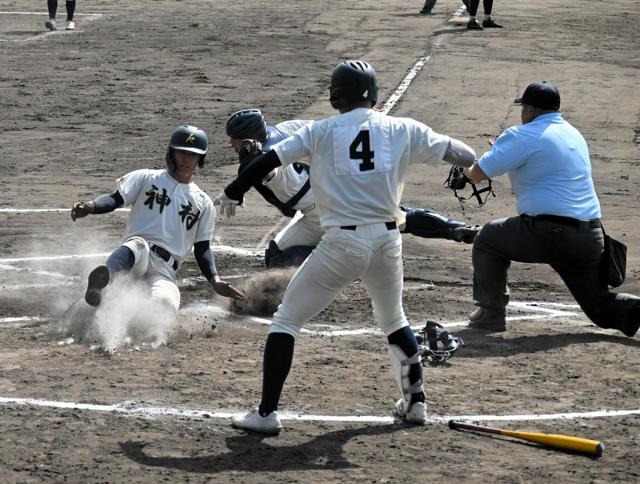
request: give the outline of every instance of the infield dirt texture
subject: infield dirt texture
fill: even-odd
[[[247,107],[261,107],[269,123],[296,118],[319,118],[334,114],[326,97],[333,65],[349,57],[370,60],[379,75],[381,105],[390,96],[420,57],[431,56],[390,114],[414,118],[468,143],[482,154],[489,140],[520,120],[512,101],[530,82],[546,79],[560,87],[563,114],[588,140],[606,231],[629,245],[627,280],[620,290],[640,294],[640,37],[638,0],[564,1],[495,1],[494,15],[506,28],[473,33],[448,21],[461,4],[453,0],[439,0],[432,16],[418,16],[422,0],[168,1],[78,1],[75,32],[44,33],[46,1],[8,0],[0,4],[0,481],[7,483],[66,482],[546,482],[637,482],[640,478],[640,339],[596,328],[581,313],[558,276],[547,266],[513,264],[510,274],[512,297],[506,334],[480,335],[461,324],[472,309],[470,245],[405,236],[405,310],[414,326],[434,318],[465,339],[466,345],[447,365],[424,369],[431,421],[424,427],[409,427],[389,420],[398,393],[390,371],[384,338],[379,333],[339,336],[301,335],[282,400],[283,413],[363,419],[345,422],[284,420],[285,432],[273,439],[233,430],[226,415],[258,404],[266,324],[212,310],[225,305],[200,277],[193,259],[181,271],[182,300],[181,327],[159,348],[136,351],[129,344],[107,357],[87,343],[64,344],[61,321],[67,308],[83,295],[87,273],[105,257],[48,259],[44,257],[109,253],[119,241],[128,214],[121,212],[71,222],[68,212],[10,212],[6,209],[68,208],[74,202],[114,190],[114,179],[135,168],[163,168],[166,145],[173,128],[187,121],[208,131],[210,144],[206,170],[194,180],[214,198],[236,173],[235,160],[223,129],[229,113]],[[507,177],[494,180],[495,195],[482,209],[467,203],[465,212],[443,184],[448,165],[414,167],[402,204],[428,208],[478,225],[516,211]],[[488,425],[586,437],[603,441],[607,449],[599,460],[502,438],[451,431],[438,417],[529,415],[526,420],[481,421]],[[251,191],[235,219],[218,219],[214,243],[259,252],[267,234],[283,225],[277,211]],[[313,331],[375,329],[364,287],[356,282],[307,327]],[[221,248],[215,252],[219,273],[235,282],[264,271],[261,258]],[[59,402],[102,405],[133,404],[127,408],[168,407],[174,414],[154,418],[73,406],[59,409]],[[636,411],[625,415],[587,418],[589,411]],[[588,413],[582,417],[533,419],[535,415]],[[209,411],[209,418],[180,414],[176,410]],[[65,22],[64,1],[59,2],[58,22]],[[21,405],[20,398],[36,398],[35,405]]]

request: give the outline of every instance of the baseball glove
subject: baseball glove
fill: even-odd
[[[240,172],[252,161],[263,153],[263,148],[262,143],[256,140],[250,139],[243,140],[240,148],[238,152],[239,160],[240,164],[239,171]]]

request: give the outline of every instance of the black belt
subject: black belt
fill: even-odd
[[[522,217],[526,219],[530,219],[534,221],[538,220],[543,221],[548,221],[563,225],[567,225],[572,226],[578,228],[601,228],[601,219],[594,219],[586,221],[583,221],[569,217],[553,215],[541,214],[535,216],[523,215]]]
[[[397,228],[397,225],[395,221],[390,221],[392,222],[385,222],[385,227],[386,225],[387,230],[393,230]],[[340,229],[344,230],[348,230],[355,231],[357,227],[357,225],[350,225],[346,226],[340,226]]]
[[[159,246],[155,245],[151,245],[150,249],[161,257],[164,261],[168,263],[170,260],[172,256],[170,252],[163,248]],[[178,268],[178,263],[174,258],[173,266],[172,266],[175,272]]]

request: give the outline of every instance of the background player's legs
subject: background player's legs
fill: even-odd
[[[469,2],[469,6],[468,11],[470,18],[475,18],[476,16],[480,1],[481,0],[470,0]]]
[[[73,20],[74,13],[75,11],[75,7],[76,3],[75,0],[66,0],[66,4],[65,2],[67,15],[67,20]]]
[[[487,28],[502,28],[502,25],[495,22],[492,18],[492,12],[493,0],[483,0],[485,18],[482,24],[482,27]]]
[[[435,5],[437,0],[425,0],[424,6],[423,7],[420,12],[422,14],[430,14],[432,10]]]
[[[45,24],[46,28],[53,31],[57,29],[55,18],[56,18],[57,7],[58,3],[57,0],[47,0],[47,4],[49,17]]]
[[[65,27],[66,30],[72,30],[76,27],[73,20],[75,8],[76,3],[75,0],[66,0],[66,7],[67,17]]]

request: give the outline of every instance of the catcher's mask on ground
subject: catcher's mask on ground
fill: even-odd
[[[226,135],[233,139],[254,139],[264,143],[267,138],[267,126],[263,116],[259,109],[244,109],[234,113],[228,118],[226,126]]]
[[[377,103],[378,97],[377,77],[374,69],[369,63],[359,60],[348,60],[337,65],[332,73],[331,82],[329,89],[330,95],[330,103],[335,110],[366,101],[371,101],[371,108]]]
[[[204,166],[205,157],[208,149],[208,139],[206,133],[202,130],[194,126],[188,125],[184,125],[177,128],[172,135],[167,150],[165,159],[167,168],[170,173],[174,172],[176,168],[174,154],[175,150],[180,150],[198,154],[200,157],[197,165],[201,168]]]
[[[424,328],[421,329],[416,336],[419,346],[419,350],[421,354],[423,363],[427,362],[433,365],[449,360],[455,354],[457,350],[464,346],[464,341],[459,337],[453,335],[441,325],[434,321],[428,320]]]

